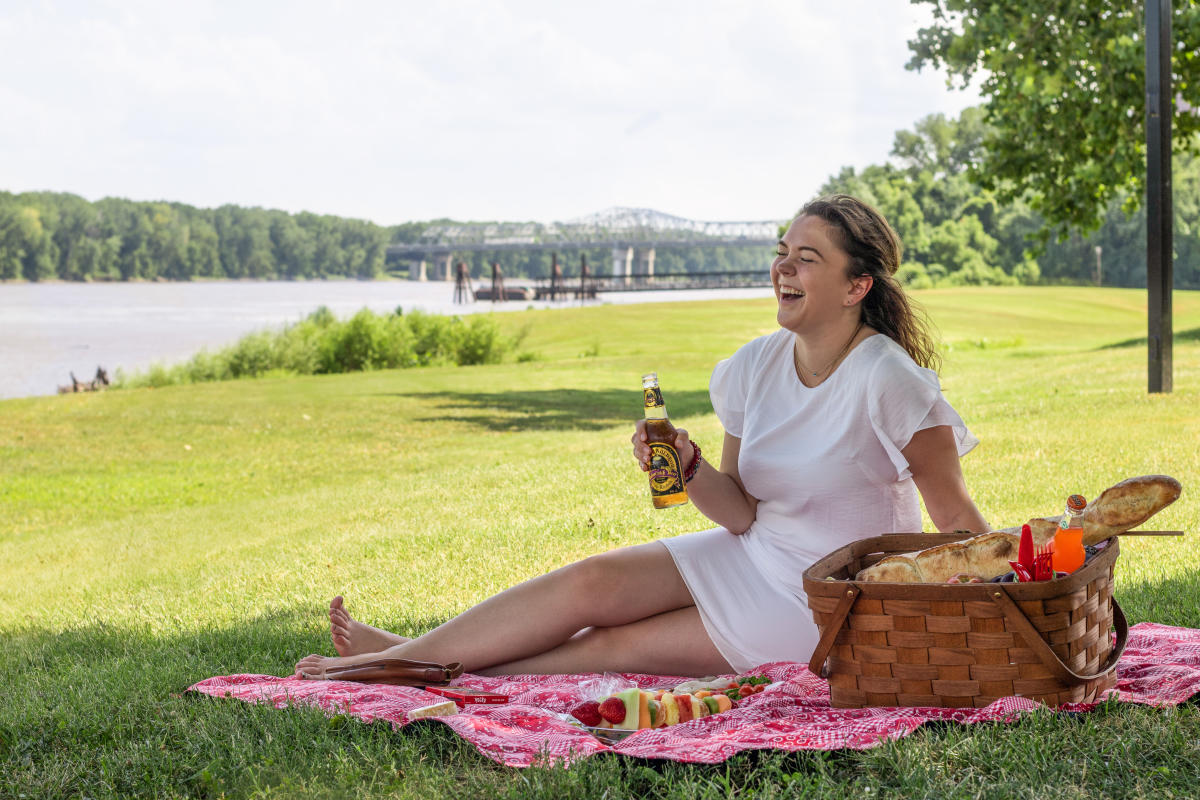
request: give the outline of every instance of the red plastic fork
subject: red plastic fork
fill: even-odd
[[[1052,548],[1047,544],[1037,548],[1034,557],[1034,575],[1033,579],[1037,581],[1050,580],[1054,578],[1054,571],[1052,567]]]

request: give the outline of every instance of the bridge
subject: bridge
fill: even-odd
[[[782,221],[716,222],[690,220],[647,209],[615,208],[563,223],[474,223],[433,225],[426,229],[418,242],[388,246],[387,260],[408,262],[410,280],[455,280],[454,260],[470,253],[509,251],[564,251],[612,248],[612,273],[606,279],[598,275],[592,280],[593,292],[648,288],[690,288],[713,285],[713,280],[745,280],[742,273],[663,275],[655,276],[654,267],[657,247],[688,248],[768,248],[776,243]]]

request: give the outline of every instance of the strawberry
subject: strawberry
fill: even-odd
[[[603,719],[613,724],[618,724],[624,721],[626,714],[626,710],[623,701],[615,697],[610,697],[598,706],[598,712]]]
[[[583,724],[589,726],[594,727],[600,725],[602,718],[599,704],[593,700],[579,704],[570,713]]]

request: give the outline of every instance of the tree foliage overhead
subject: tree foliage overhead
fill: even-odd
[[[971,178],[1004,204],[1024,198],[1046,222],[1039,235],[1044,242],[1053,231],[1061,238],[1070,230],[1089,232],[1101,225],[1114,198],[1124,198],[1127,212],[1137,208],[1144,196],[1145,152],[1145,65],[1143,4],[1103,0],[911,0],[932,6],[934,22],[909,43],[913,56],[907,67],[918,70],[927,66],[946,70],[950,84],[963,87],[980,76],[987,125],[978,160],[971,165]],[[1200,4],[1195,0],[1175,0],[1173,19],[1173,92],[1189,106],[1200,108]],[[1200,117],[1177,103],[1173,121],[1175,151],[1182,153],[1197,150]]]
[[[819,189],[818,194],[841,192],[860,197],[878,208],[901,235],[905,253],[898,277],[911,288],[942,286],[1048,283],[1097,283],[1127,287],[1145,286],[1145,213],[1139,209],[1128,215],[1122,208],[1126,195],[1120,191],[1103,207],[1099,228],[1085,235],[1075,230],[1058,241],[1045,242],[1035,255],[1029,252],[1030,238],[1047,229],[1047,221],[1022,196],[1001,202],[999,192],[974,185],[971,177],[984,153],[983,143],[991,134],[981,107],[967,108],[956,120],[937,113],[920,119],[912,129],[896,132],[889,162],[859,169],[844,167]],[[1183,156],[1174,168],[1176,287],[1200,289],[1200,157]]]

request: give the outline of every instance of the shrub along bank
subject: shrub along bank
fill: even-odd
[[[347,320],[340,320],[324,305],[303,320],[280,330],[255,332],[216,352],[202,351],[187,362],[171,366],[155,365],[146,371],[128,376],[118,372],[117,387],[153,387],[260,376],[270,373],[297,374],[327,374],[445,364],[468,365],[499,363],[518,343],[522,335],[505,336],[490,315],[472,315],[467,319],[419,312],[382,314],[363,309]]]

